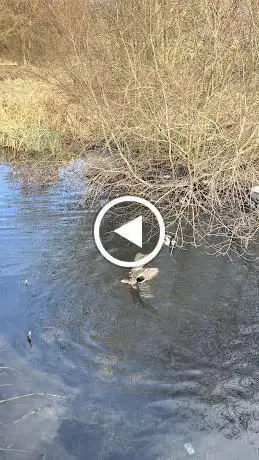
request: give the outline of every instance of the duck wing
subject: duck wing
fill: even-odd
[[[135,267],[131,268],[130,274],[129,274],[131,278],[136,278],[142,275],[143,270],[143,266],[139,266],[141,267]],[[144,254],[142,253],[137,253],[135,256],[134,260],[136,261],[144,257]]]
[[[150,280],[154,279],[158,274],[159,273],[159,269],[157,268],[145,268],[143,269],[141,274],[147,281]]]

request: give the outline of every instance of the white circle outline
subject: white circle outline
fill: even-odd
[[[161,249],[163,245],[165,238],[165,227],[163,219],[159,211],[153,204],[146,200],[142,198],[135,196],[128,195],[130,196],[123,196],[112,200],[104,206],[98,214],[95,221],[94,226],[94,237],[96,245],[101,254],[110,262],[118,266],[129,268],[136,268],[145,265],[155,258]],[[160,231],[159,236],[158,242],[155,248],[148,254],[142,258],[132,262],[122,261],[110,255],[103,245],[100,238],[100,228],[101,222],[106,212],[110,210],[113,206],[124,202],[135,202],[142,205],[147,207],[155,216],[158,222]]]

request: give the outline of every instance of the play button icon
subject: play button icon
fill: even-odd
[[[125,224],[114,230],[114,232],[141,248],[142,248],[142,216],[140,216],[136,218]]]
[[[112,200],[103,207],[97,216],[94,225],[94,237],[96,245],[100,252],[107,260],[116,265],[129,268],[138,267],[142,266],[150,262],[158,253],[163,245],[165,237],[165,228],[163,219],[160,213],[156,207],[148,201],[142,198],[133,196],[123,196]],[[134,255],[141,249],[145,254],[139,258],[132,256],[131,259],[122,256],[128,251],[129,247]],[[113,256],[114,250],[118,251],[118,247],[120,251],[119,255],[121,258]],[[147,246],[147,240],[154,242],[153,247]],[[156,237],[154,241],[154,234]],[[116,247],[113,247],[114,243]]]

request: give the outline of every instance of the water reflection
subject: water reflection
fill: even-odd
[[[120,281],[126,274],[123,269],[110,265],[96,250],[92,235],[93,215],[77,203],[84,186],[83,180],[74,186],[69,185],[64,172],[55,186],[23,189],[8,167],[0,166],[0,236],[1,312],[0,391],[2,400],[21,394],[41,393],[56,394],[67,399],[44,396],[20,399],[0,404],[0,447],[27,450],[18,454],[20,458],[42,458],[83,459],[87,458],[108,459],[182,459],[188,457],[183,445],[190,441],[195,448],[197,458],[255,458],[258,454],[259,407],[258,403],[259,389],[258,342],[259,338],[258,269],[240,260],[232,262],[226,258],[214,258],[192,248],[175,252],[172,260],[165,249],[155,261],[161,272],[148,291],[142,293],[144,301],[140,303]],[[29,329],[33,334],[33,348],[28,347],[26,336]]]

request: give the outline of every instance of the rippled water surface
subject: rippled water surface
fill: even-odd
[[[78,204],[82,191],[82,184],[67,180],[63,173],[55,186],[24,186],[7,165],[0,167],[0,303],[0,458],[40,459],[167,460],[191,458],[204,459],[256,459],[259,454],[259,309],[258,262],[250,263],[240,260],[233,262],[226,258],[209,256],[201,250],[175,251],[171,260],[166,249],[155,259],[161,273],[148,290],[143,292],[144,303],[140,303],[119,280],[127,274],[125,270],[111,265],[99,254],[94,244],[92,227],[94,215]],[[28,330],[32,331],[33,342],[31,348],[26,338]],[[184,447],[189,442],[195,451],[191,456]]]

